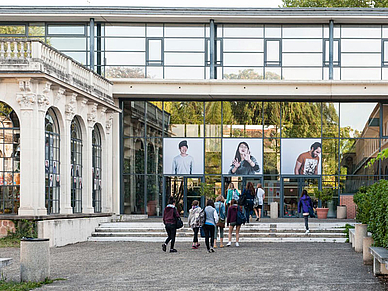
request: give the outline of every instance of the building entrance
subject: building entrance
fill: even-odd
[[[203,204],[202,198],[200,194],[200,190],[202,179],[201,177],[190,177],[166,176],[166,205],[169,197],[172,196],[176,199],[176,206],[180,215],[187,217],[190,208],[193,200],[198,200],[202,206]]]
[[[282,188],[283,190],[280,208],[284,210],[280,212],[282,216],[288,218],[299,217],[298,210],[298,204],[301,194],[303,190],[307,190],[308,194],[312,197],[315,189],[320,189],[320,178],[304,178],[306,177],[298,178],[286,178],[286,177],[282,179]]]

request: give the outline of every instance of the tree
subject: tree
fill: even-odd
[[[349,7],[372,8],[379,8],[388,7],[388,0],[373,0],[375,1],[369,0],[283,0],[283,7],[345,7],[343,8]]]
[[[275,73],[271,72],[266,72],[265,77],[264,79],[264,76],[253,69],[246,69],[242,70],[239,70],[238,74],[232,73],[228,74],[224,74],[224,79],[255,79],[264,80],[262,79],[271,80],[279,80],[281,79],[279,75]]]

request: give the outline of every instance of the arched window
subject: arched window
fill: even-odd
[[[80,125],[77,117],[74,117],[71,124],[71,205],[73,209],[73,213],[82,213],[82,137]]]
[[[0,150],[1,154],[0,159],[0,214],[17,214],[20,203],[20,131],[19,120],[16,114],[11,107],[0,101]]]
[[[92,189],[93,189],[92,194],[94,212],[97,213],[101,212],[102,207],[101,206],[101,199],[102,179],[101,156],[102,156],[101,137],[99,129],[97,125],[95,125],[92,134],[92,175],[93,179],[92,184],[93,182]]]
[[[58,120],[54,110],[50,108],[46,113],[45,122],[45,203],[47,210],[47,214],[58,214],[60,211],[60,134]]]

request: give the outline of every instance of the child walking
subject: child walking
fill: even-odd
[[[192,207],[189,211],[188,223],[191,228],[193,229],[194,235],[192,246],[192,249],[197,249],[200,245],[198,242],[198,235],[200,224],[200,219],[199,217],[202,210],[199,206],[199,201],[195,199],[192,203]]]

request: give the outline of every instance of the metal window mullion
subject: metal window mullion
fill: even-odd
[[[215,26],[214,21],[212,18],[210,21],[210,48],[209,46],[210,52],[210,79],[215,79],[215,39]]]

